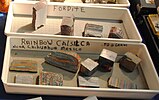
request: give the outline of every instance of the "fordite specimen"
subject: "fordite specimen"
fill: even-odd
[[[80,73],[81,74],[83,75],[90,76],[97,70],[98,63],[89,58],[87,58],[87,59],[81,62]]]
[[[13,60],[11,63],[9,70],[11,71],[15,71],[28,72],[37,72],[38,65],[36,61],[28,60]]]
[[[128,53],[125,53],[123,57],[119,60],[119,65],[121,69],[123,69],[128,72],[132,72],[138,65],[141,61],[141,59],[132,53],[130,52],[126,52]]]
[[[39,80],[40,85],[45,85],[58,86],[62,86],[63,84],[63,75],[60,73],[56,73],[43,71],[40,73]]]
[[[97,77],[86,77],[78,76],[78,83],[79,87],[93,87],[91,88],[95,87],[93,88],[99,88],[100,87],[99,82],[99,78]]]
[[[137,84],[131,82],[123,79],[120,79],[115,77],[112,77],[108,78],[108,86],[109,88],[113,88],[126,89],[137,89]]]
[[[123,33],[121,29],[122,28],[116,27],[111,27],[111,28],[108,38],[115,38],[122,39],[123,37]]]
[[[117,53],[114,52],[106,49],[103,49],[99,57],[98,64],[99,62],[99,69],[102,71],[111,71],[112,68],[117,56]]]
[[[40,1],[34,5],[32,13],[32,26],[34,29],[35,30],[36,30],[41,27],[44,26],[45,22],[46,22],[47,14],[47,5],[45,4],[47,4],[46,0],[42,0]]]
[[[61,51],[56,51],[52,52],[45,57],[45,61],[51,65],[53,65],[53,66],[61,68],[68,71],[75,72],[77,71],[79,67],[80,57],[77,53],[73,52]]]
[[[64,16],[62,20],[61,27],[61,35],[64,35],[73,36],[74,28],[74,16],[69,16],[71,17],[67,16]]]
[[[83,3],[95,3],[96,0],[82,0]]]
[[[102,37],[103,27],[102,25],[90,24],[88,22],[85,26],[85,28],[83,34],[84,37],[97,37],[101,38]]]
[[[110,4],[116,4],[116,0],[82,0],[83,3],[94,3],[107,4],[107,3]]]

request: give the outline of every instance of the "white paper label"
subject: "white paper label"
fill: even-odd
[[[42,100],[42,97],[38,97],[36,98],[26,99],[29,100]]]
[[[89,96],[86,98],[82,100],[98,100],[96,96]]]

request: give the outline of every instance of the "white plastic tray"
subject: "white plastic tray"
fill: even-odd
[[[112,7],[122,7],[129,8],[130,5],[129,0],[117,0],[117,4],[92,4],[80,3],[83,1],[77,0],[65,0],[64,4],[65,3],[70,4],[68,3],[72,4],[70,3],[81,5],[91,6],[89,5],[94,6],[99,6]],[[27,2],[38,1],[40,0],[14,0],[14,2]],[[46,0],[49,2],[55,3],[57,3],[52,1],[54,0]]]
[[[82,39],[78,40],[71,38],[50,37],[26,36],[28,37],[22,36],[9,36],[7,38],[4,62],[3,64],[2,79],[5,89],[7,93],[28,94],[32,94],[55,95],[78,96],[89,96],[94,95],[98,97],[102,97],[123,98],[148,99],[152,98],[152,97],[159,93],[159,80],[155,69],[149,54],[145,45],[141,43],[137,43],[117,42],[110,41],[100,40],[102,41],[92,40]],[[117,53],[119,57],[123,55],[127,52],[131,52],[137,55],[142,60],[139,67],[134,71],[130,74],[123,73],[118,67],[113,67],[116,71],[116,75],[123,78],[128,78],[132,81],[136,83],[139,89],[113,89],[107,87],[107,80],[110,76],[112,72],[98,72],[94,73],[100,78],[100,88],[85,88],[77,87],[77,74],[69,73],[65,71],[62,71],[56,68],[51,69],[56,72],[60,72],[64,74],[64,86],[54,86],[36,85],[18,84],[13,82],[13,77],[17,72],[10,72],[9,67],[12,60],[17,59],[25,59],[34,60],[38,61],[39,66],[42,66],[44,63],[44,58],[47,54],[53,50],[64,50],[77,52],[81,57],[82,59],[86,59],[88,57],[94,59],[98,58],[100,53],[104,48],[113,51]],[[46,63],[45,66],[49,66]]]
[[[31,34],[29,35],[44,36],[51,36],[68,37],[72,37],[80,39],[82,38],[93,39],[102,40],[100,39],[107,40],[121,41],[134,42],[139,42],[143,41],[138,31],[134,22],[128,9],[124,8],[106,7],[82,6],[73,4],[66,5],[68,4],[60,3],[48,3],[48,8],[46,24],[42,27],[36,31],[32,30],[31,26],[32,18],[32,9],[33,5],[37,2],[26,2],[24,3],[12,2],[9,9],[5,30],[5,33],[7,36],[12,35],[26,35]],[[54,35],[60,32],[60,27],[63,15],[64,16],[71,16],[73,15],[75,16],[74,31],[74,36]],[[104,37],[102,38],[86,37],[82,37],[82,33],[84,29],[86,23],[97,24],[104,26],[103,33],[102,33]],[[124,39],[107,38],[110,31],[111,27],[120,27],[122,30],[124,34]]]

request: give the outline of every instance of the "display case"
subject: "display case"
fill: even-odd
[[[124,98],[143,99],[149,99],[158,94],[159,90],[159,80],[154,66],[152,62],[151,58],[145,45],[141,43],[120,42],[101,40],[89,40],[84,38],[78,39],[66,37],[67,38],[45,36],[47,37],[34,36],[30,35],[31,36],[8,36],[7,39],[2,75],[2,81],[4,85],[5,89],[7,93],[26,94],[35,94],[52,95],[75,96],[88,96],[95,95],[98,97]],[[117,55],[111,71],[105,72],[98,70],[90,77],[95,77],[99,80],[94,83],[92,83],[99,87],[95,87],[97,88],[91,87],[79,87],[78,79],[80,67],[77,71],[73,73],[67,71],[60,68],[54,67],[45,62],[45,57],[51,52],[58,51],[73,52],[78,54],[81,58],[80,62],[88,58],[95,60],[99,59],[100,54],[103,49],[109,50],[116,53]],[[12,62],[16,60],[23,60],[36,61],[38,69],[51,72],[60,73],[64,76],[63,78],[63,85],[57,86],[36,84],[32,84],[20,83],[17,82],[18,80],[15,81],[15,77],[21,80],[21,76],[27,73],[23,70],[22,72],[18,71],[13,71],[9,68],[14,67]],[[130,52],[134,54],[142,60],[136,68],[135,68],[133,72],[126,72],[119,67],[118,61],[126,52]],[[116,88],[108,87],[108,81],[111,76],[121,79],[125,80],[130,81],[135,84],[136,89],[126,88]],[[38,70],[36,75],[39,76]],[[32,75],[36,73],[28,73]],[[23,82],[25,81],[23,78]],[[97,84],[96,82],[98,82],[98,86]]]

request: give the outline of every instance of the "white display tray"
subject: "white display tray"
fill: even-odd
[[[107,7],[103,7],[81,6],[73,4],[71,5],[67,5],[63,3],[48,3],[48,8],[46,24],[44,26],[37,30],[33,30],[31,25],[32,19],[32,8],[35,3],[31,2],[22,3],[14,2],[10,4],[7,20],[5,28],[5,33],[7,36],[12,35],[27,35],[46,36],[65,37],[84,38],[89,39],[93,39],[102,40],[100,39],[107,40],[120,41],[135,42],[139,42],[143,41],[138,31],[134,22],[128,9],[124,8]],[[60,32],[60,26],[62,21],[62,17],[65,16],[71,16],[73,15],[75,16],[74,29],[74,34],[73,36],[55,35]],[[82,34],[83,31],[86,23],[101,25],[103,26],[103,38],[91,37],[83,37]],[[124,35],[124,39],[107,38],[110,31],[111,27],[115,27],[113,26],[121,28]]]
[[[112,7],[123,7],[128,8],[130,5],[129,0],[117,0],[117,3],[115,4],[94,4],[84,3],[80,3],[83,1],[79,0],[65,0],[64,4],[65,3],[70,4],[68,3],[72,4],[71,3],[80,5],[93,6],[103,6],[107,7],[105,6]],[[14,0],[14,2],[27,2],[38,1],[40,0]],[[53,0],[46,0],[53,3],[57,3],[55,2],[53,2]]]
[[[147,49],[145,45],[141,43],[137,43],[117,42],[101,40],[101,41],[82,39],[78,40],[73,38],[48,37],[20,36],[9,36],[7,38],[6,47],[3,66],[2,76],[1,78],[7,93],[26,94],[33,94],[52,95],[75,96],[90,96],[94,95],[98,97],[102,97],[123,98],[148,99],[152,98],[154,96],[159,93],[159,81],[158,76]],[[54,86],[38,85],[24,84],[20,84],[14,83],[13,78],[15,74],[21,72],[13,72],[9,71],[9,67],[12,60],[18,59],[23,60],[21,59],[29,60],[38,61],[39,67],[44,66],[50,66],[44,63],[44,57],[50,52],[54,50],[64,50],[76,52],[80,55],[82,60],[88,58],[94,59],[98,59],[102,49],[107,49],[115,52],[118,54],[117,58],[119,58],[127,52],[131,52],[137,55],[142,60],[137,68],[131,73],[127,73],[123,71],[118,67],[113,67],[116,71],[114,75],[119,77],[123,79],[128,79],[137,84],[138,89],[115,89],[107,87],[107,80],[110,76],[112,72],[101,72],[97,71],[93,76],[99,77],[100,88],[87,88],[77,87],[77,78],[78,72],[74,74],[60,69],[51,67],[50,71],[64,74],[64,82],[63,86]]]

